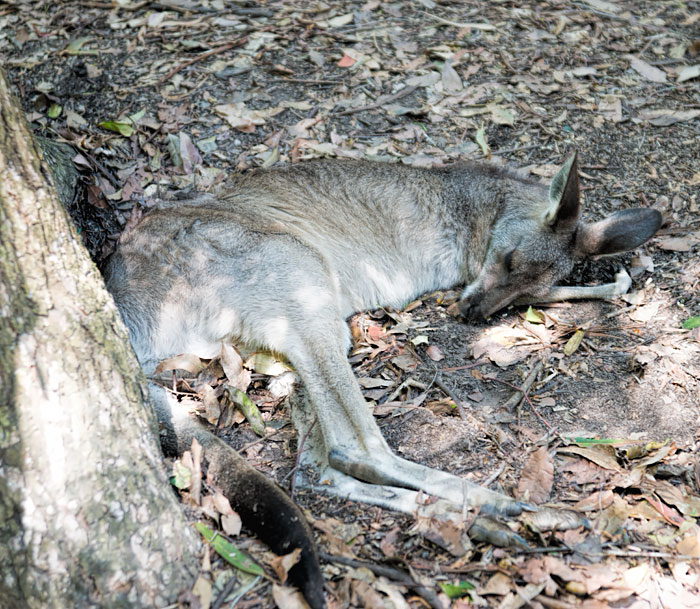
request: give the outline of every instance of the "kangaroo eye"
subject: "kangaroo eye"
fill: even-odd
[[[504,258],[504,264],[505,268],[508,273],[512,272],[513,256],[515,250],[509,250],[511,251],[507,252]]]

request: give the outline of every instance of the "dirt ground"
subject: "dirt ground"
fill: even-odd
[[[323,557],[330,607],[492,606],[497,607],[700,607],[700,552],[698,451],[700,411],[700,328],[689,327],[700,310],[700,2],[603,0],[351,2],[128,1],[18,1],[0,4],[0,57],[36,132],[72,144],[83,176],[81,194],[71,210],[84,242],[99,265],[112,250],[120,233],[138,220],[156,194],[165,189],[214,190],[230,173],[322,156],[363,158],[433,167],[460,159],[491,159],[547,179],[572,148],[579,154],[587,220],[627,207],[652,206],[664,213],[664,225],[656,237],[637,252],[579,264],[568,282],[581,285],[611,281],[619,267],[626,268],[635,282],[628,296],[613,302],[577,302],[536,307],[512,307],[482,323],[466,325],[447,313],[458,292],[429,294],[400,311],[376,311],[356,315],[351,359],[386,437],[399,454],[537,503],[557,502],[584,513],[592,525],[549,534],[520,523],[530,549],[501,549],[469,542],[462,529],[298,491],[294,495],[314,523]],[[265,376],[255,373],[249,392],[274,431],[261,443],[241,417],[224,435],[254,463],[289,489],[297,444],[282,404],[271,397]],[[245,607],[274,606],[269,583],[253,582],[218,562],[210,572],[212,605]],[[270,553],[245,535],[235,541],[267,565]],[[532,372],[524,401],[505,407]],[[234,574],[240,581],[222,596],[223,585]],[[206,599],[190,600],[191,606],[208,606]]]

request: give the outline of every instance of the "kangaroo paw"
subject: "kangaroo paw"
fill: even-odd
[[[473,483],[454,475],[417,464],[399,457],[390,452],[381,452],[371,455],[361,453],[355,454],[334,449],[330,451],[328,461],[330,466],[355,478],[375,484],[417,490],[446,500],[456,505],[479,509],[485,513],[510,517],[519,515],[527,506],[506,496]]]
[[[630,288],[632,284],[632,280],[627,272],[623,267],[615,274],[614,293],[614,297],[617,297],[627,293]]]

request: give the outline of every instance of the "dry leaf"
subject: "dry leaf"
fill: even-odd
[[[210,581],[202,575],[199,575],[192,589],[193,595],[198,598],[201,609],[207,609],[210,607],[212,599],[212,586]]]
[[[687,235],[683,237],[662,237],[657,240],[658,246],[662,249],[674,251],[687,252],[691,250],[693,245],[698,241],[690,235]]]
[[[523,469],[518,485],[517,495],[521,500],[537,504],[546,502],[549,498],[552,490],[554,467],[552,458],[546,446],[539,448],[530,455]]]
[[[275,583],[273,586],[272,593],[274,601],[279,609],[310,609],[300,592],[293,588],[279,585]]]
[[[448,93],[456,93],[462,90],[463,88],[462,80],[449,61],[445,61],[442,71],[442,79],[441,79],[444,91]]]
[[[441,361],[445,356],[436,345],[431,345],[426,349],[426,353],[431,360],[436,361]]]
[[[658,83],[665,83],[667,80],[666,73],[658,68],[654,67],[635,56],[629,55],[627,57],[630,61],[630,66],[647,80]]]
[[[633,321],[642,322],[646,322],[655,317],[658,313],[661,303],[657,302],[653,302],[639,307],[630,312],[629,316]]]
[[[159,374],[162,372],[172,370],[184,370],[192,374],[198,374],[204,367],[199,357],[193,354],[180,354],[159,362],[155,369],[155,374]]]
[[[662,110],[645,111],[640,113],[639,118],[648,122],[655,126],[668,126],[678,122],[688,121],[700,116],[700,110],[689,110],[685,111],[679,110],[662,109]]]
[[[676,545],[676,551],[684,555],[693,556],[700,559],[700,526],[694,525],[689,531],[687,535]]]
[[[685,66],[678,71],[678,75],[677,79],[678,83],[700,77],[700,64],[689,66]]]
[[[267,561],[279,579],[283,584],[287,581],[288,573],[291,568],[299,562],[301,554],[301,548],[297,548],[286,555],[276,556]]]

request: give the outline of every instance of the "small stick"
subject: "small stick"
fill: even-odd
[[[211,56],[242,45],[248,41],[248,36],[244,36],[232,42],[220,46],[203,53],[192,59],[174,68],[156,82],[157,86],[168,80],[174,75],[185,68],[201,60]]]
[[[353,108],[337,113],[336,116],[344,116],[375,109],[411,94],[418,88],[418,85],[411,85],[413,86],[408,86],[396,93],[392,95],[380,97],[377,102],[364,106],[356,108]]]
[[[461,419],[465,421],[467,420],[466,412],[461,401],[452,390],[441,381],[440,377],[439,372],[434,381],[435,385],[437,386],[453,400],[458,411]]]
[[[520,388],[515,387],[517,393],[513,394],[503,406],[506,410],[513,410],[525,399],[527,392],[534,382],[539,372],[543,369],[543,365],[541,361],[538,361],[528,375]]]
[[[512,408],[512,402],[517,406],[523,398],[527,402],[531,410],[548,430],[552,430],[552,426],[545,420],[532,403],[527,392],[530,386],[534,381],[537,373],[542,366],[542,362],[538,362],[530,373],[521,388],[508,382],[494,377],[484,377],[485,380],[494,381],[509,387],[518,393],[513,396],[504,404]]]
[[[424,11],[420,11],[425,15],[437,21],[442,24],[455,27],[473,29],[485,31],[493,31],[497,29],[494,25],[486,23],[465,23],[455,22]]]
[[[295,464],[294,468],[282,480],[282,482],[295,473],[299,468],[301,457],[305,443],[307,439],[317,422],[318,416],[316,415],[312,423],[301,437],[298,446]],[[293,477],[292,479],[290,495],[293,501],[294,499],[296,487],[295,479]]]

